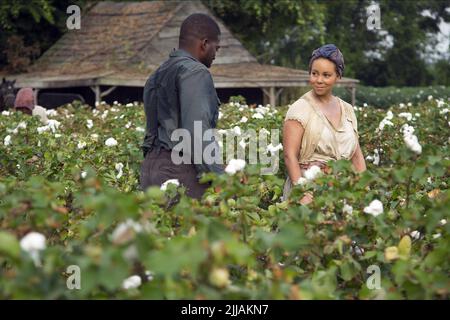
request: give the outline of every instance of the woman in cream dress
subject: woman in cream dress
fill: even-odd
[[[366,164],[358,140],[357,120],[351,105],[332,94],[333,87],[343,74],[344,68],[344,58],[339,49],[334,44],[327,44],[313,51],[309,66],[310,82],[312,89],[291,105],[286,115],[283,130],[283,139],[284,157],[288,175],[284,188],[283,198],[287,199],[293,186],[303,177],[303,172],[315,164],[324,171],[327,161],[345,159],[351,161],[355,170],[359,172],[366,170]],[[301,204],[309,204],[313,198],[313,194],[307,193],[301,200]]]

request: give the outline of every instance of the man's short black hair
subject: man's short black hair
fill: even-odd
[[[195,13],[187,17],[183,22],[180,29],[180,33],[179,40],[180,44],[186,44],[195,39],[205,39],[216,40],[221,33],[220,29],[217,23],[209,16],[205,14],[199,13]]]

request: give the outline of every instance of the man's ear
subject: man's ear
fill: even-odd
[[[206,51],[206,48],[208,43],[208,39],[206,38],[202,39],[201,40],[201,46],[202,50]]]

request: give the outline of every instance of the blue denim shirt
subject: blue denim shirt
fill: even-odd
[[[188,130],[192,138],[192,146],[191,163],[194,163],[194,139],[201,148],[201,152],[212,141],[217,144],[214,139],[208,142],[203,141],[202,136],[194,136],[194,121],[201,121],[202,131],[216,127],[220,102],[217,96],[212,77],[207,67],[194,58],[186,51],[179,49],[170,53],[169,58],[149,77],[144,88],[144,105],[146,117],[146,133],[142,147],[144,155],[154,148],[172,150],[180,141],[171,141],[173,130],[182,128]],[[198,174],[205,172],[223,173],[223,166],[216,164],[206,164],[203,160],[201,164],[194,164]]]

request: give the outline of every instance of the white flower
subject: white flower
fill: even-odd
[[[342,210],[342,212],[347,214],[351,215],[353,211],[353,207],[347,204],[344,204],[344,206]]]
[[[87,173],[88,172],[84,171],[82,172],[81,173],[81,178],[85,179],[87,177]]]
[[[145,129],[141,127],[136,127],[136,131],[141,132],[145,132]]]
[[[140,276],[136,275],[134,275],[124,280],[122,284],[122,288],[126,290],[138,288],[142,283]]]
[[[39,256],[40,252],[46,248],[46,240],[45,236],[37,232],[30,232],[25,236],[21,239],[20,244],[21,249],[29,254],[33,261],[36,267],[41,265]]]
[[[78,150],[79,149],[82,149],[86,147],[87,143],[86,145],[86,142],[84,142],[80,141],[77,145]]]
[[[402,117],[403,117],[407,119],[407,121],[411,121],[412,117],[412,114],[408,112],[403,112],[401,113],[397,116]]]
[[[231,159],[229,163],[225,169],[225,172],[231,175],[234,175],[236,172],[241,171],[245,168],[246,163],[245,160],[239,159]]]
[[[10,114],[10,112],[8,111],[2,111],[2,115],[7,116],[11,115]]]
[[[364,210],[365,213],[373,215],[375,217],[383,213],[383,206],[381,202],[381,201],[377,200],[373,200],[369,205],[370,206],[365,207]]]
[[[161,185],[160,189],[163,191],[166,191],[169,184],[173,184],[177,186],[181,185],[180,184],[178,179],[170,179],[166,181]]]
[[[268,151],[273,155],[280,150],[283,150],[283,147],[281,143],[278,144],[278,145],[274,147],[272,144],[269,144],[267,147],[267,151]]]
[[[116,146],[118,143],[116,139],[115,141],[115,139],[111,137],[109,138],[105,141],[105,145],[109,147]]]
[[[240,136],[242,133],[240,127],[236,126],[233,128],[233,132],[237,135]]]
[[[123,174],[122,170],[124,166],[122,163],[118,163],[115,165],[115,169],[119,172],[118,173],[116,177],[117,179],[121,179],[120,178]]]
[[[411,238],[415,240],[419,240],[421,236],[421,233],[419,231],[415,230],[410,233]]]
[[[322,174],[321,168],[315,165],[314,165],[309,168],[309,169],[304,172],[304,176],[307,180],[311,181]]]
[[[11,137],[12,136],[8,135],[4,138],[4,145],[7,146],[11,144]]]
[[[260,113],[254,113],[252,116],[252,118],[257,119],[264,119],[264,116]]]
[[[91,129],[93,126],[93,121],[90,119],[85,120],[87,121],[87,124],[86,125],[88,129]]]
[[[243,116],[240,121],[242,123],[246,123],[248,120],[248,118],[244,116]]]

